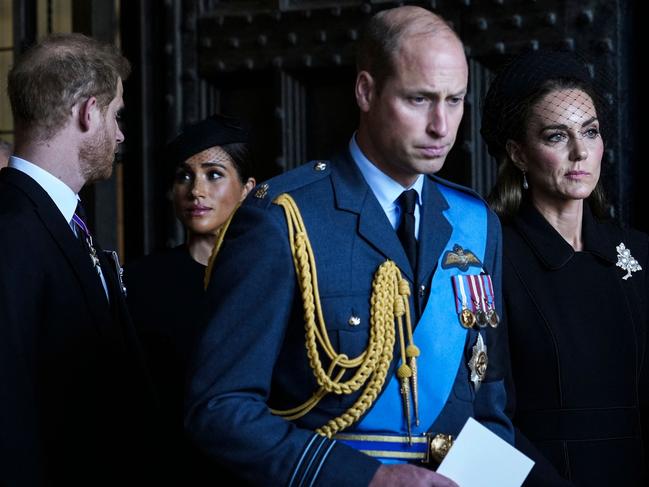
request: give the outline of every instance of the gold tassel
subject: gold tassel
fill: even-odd
[[[419,425],[418,389],[417,361],[417,357],[419,356],[419,350],[415,345],[411,345],[407,347],[407,354],[410,358],[409,362],[410,368],[412,372],[411,380],[412,386],[412,392],[414,411],[415,419],[415,423],[418,427]]]
[[[203,280],[204,290],[207,290],[211,277],[216,257],[218,254],[224,239],[227,230],[236,212],[241,203],[237,204],[228,218],[217,231],[215,242],[204,273]]]
[[[410,390],[409,381],[412,376],[412,372],[409,366],[405,364],[402,364],[397,371],[397,375],[401,383],[401,388],[400,390],[402,397],[404,408],[404,414],[407,426],[408,432],[409,444],[412,445],[411,421],[410,402]]]
[[[410,289],[407,282],[404,278],[400,283],[400,293],[404,301],[405,323],[408,343],[405,352],[410,368],[411,374],[410,379],[412,386],[412,394],[414,407],[415,421],[416,425],[419,426],[418,386],[417,364],[416,360],[420,353],[419,348],[414,344],[414,340],[410,312],[408,299],[410,295]],[[400,339],[404,340],[402,334]],[[403,362],[407,363],[404,357]]]

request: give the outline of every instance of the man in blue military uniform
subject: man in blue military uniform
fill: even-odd
[[[508,365],[505,331],[496,314],[500,306],[500,229],[496,218],[472,191],[434,177],[455,141],[467,88],[468,69],[460,39],[441,18],[419,7],[402,7],[377,13],[370,21],[360,41],[356,93],[361,121],[347,152],[330,161],[314,161],[258,186],[233,218],[215,263],[208,293],[210,319],[198,349],[189,393],[186,429],[204,453],[255,485],[443,486],[456,484],[430,469],[443,455],[469,416],[510,442],[513,430],[505,412],[504,379]]]

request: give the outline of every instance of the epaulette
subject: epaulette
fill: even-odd
[[[289,193],[298,189],[309,185],[324,178],[329,176],[331,163],[323,160],[315,160],[304,164],[296,168],[258,184],[252,191],[245,204],[261,207],[268,207],[277,196],[284,193]]]

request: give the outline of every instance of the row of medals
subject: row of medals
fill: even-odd
[[[499,325],[500,319],[495,309],[490,307],[486,310],[484,310],[478,306],[475,312],[465,306],[459,314],[459,320],[461,325],[466,329],[477,328],[484,328],[488,326],[495,328]]]

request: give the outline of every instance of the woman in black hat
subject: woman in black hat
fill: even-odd
[[[563,51],[532,51],[516,58],[492,82],[483,107],[482,134],[492,155],[500,162],[499,178],[488,200],[503,222],[503,286],[506,320],[509,330],[513,380],[509,391],[516,406],[513,420],[517,430],[517,446],[536,461],[526,485],[646,486],[642,427],[649,389],[645,357],[649,311],[649,247],[647,235],[631,230],[624,230],[605,219],[606,211],[600,180],[603,152],[608,133],[606,107],[588,71],[576,57]]]
[[[168,146],[168,157],[171,163],[174,176],[172,190],[175,213],[187,232],[186,248],[193,260],[205,266],[212,251],[218,232],[238,205],[255,185],[255,180],[251,175],[251,166],[248,145],[248,133],[236,119],[215,115],[187,128]]]
[[[238,205],[255,185],[249,153],[249,133],[237,119],[214,115],[195,124],[187,126],[165,149],[170,177],[174,211],[186,231],[186,244],[165,251],[153,254],[128,265],[125,271],[128,305],[148,358],[149,367],[160,396],[165,420],[172,442],[173,455],[178,459],[178,485],[202,485],[206,465],[198,460],[198,454],[183,440],[182,427],[185,368],[191,353],[194,340],[200,331],[204,294],[203,284],[206,266],[220,230]]]

